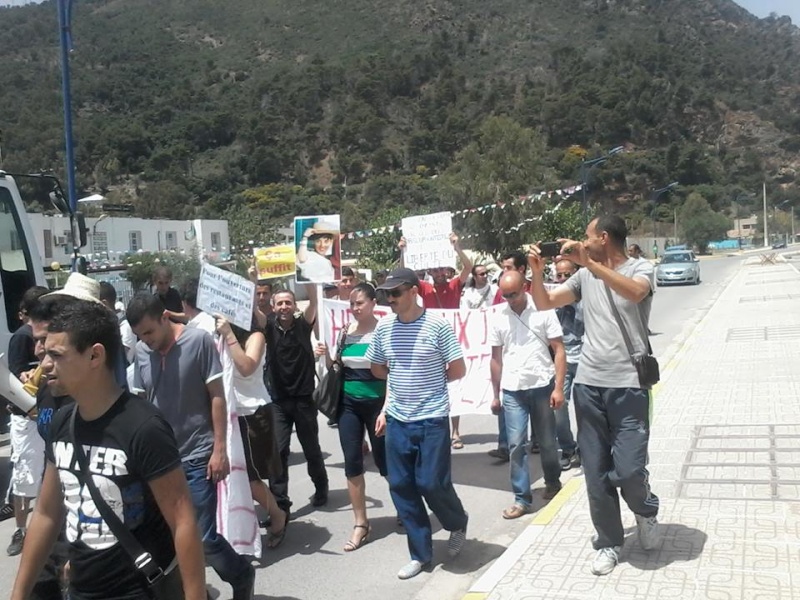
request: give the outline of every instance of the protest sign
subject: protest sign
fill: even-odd
[[[266,248],[258,248],[254,249],[254,256],[258,280],[263,280],[292,275],[295,273],[295,251],[293,245],[279,245]]]
[[[402,221],[403,237],[405,238],[406,246],[404,254],[404,263],[407,268],[414,270],[420,270],[439,267],[456,267],[456,255],[449,238],[452,228],[452,216],[450,212],[441,212],[432,214],[405,218]]]
[[[296,266],[295,273],[297,282],[309,282],[321,284],[337,282],[341,277],[340,215],[335,215],[295,217],[294,224],[296,246]]]
[[[491,414],[491,404],[493,393],[491,385],[490,372],[491,348],[488,344],[489,324],[494,308],[487,309],[428,309],[428,312],[441,316],[451,325],[462,348],[467,370],[466,376],[460,380],[449,384],[450,414],[454,416],[465,414]],[[326,299],[321,302],[324,319],[323,339],[331,352],[335,348],[339,332],[353,319],[348,302]],[[376,306],[374,315],[379,318],[391,313],[390,307]]]
[[[255,287],[254,283],[236,274],[205,263],[202,267],[198,286],[197,301],[197,308],[211,315],[222,315],[232,323],[250,331],[253,314],[253,310]]]

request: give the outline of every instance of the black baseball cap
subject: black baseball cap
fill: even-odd
[[[391,290],[401,286],[402,285],[419,286],[419,280],[415,273],[411,269],[405,268],[400,268],[391,272],[386,278],[384,282],[377,287],[377,289],[384,290]]]

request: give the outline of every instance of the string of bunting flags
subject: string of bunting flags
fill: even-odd
[[[488,204],[478,207],[463,209],[451,212],[453,216],[464,218],[471,214],[478,213],[485,214],[488,210],[503,209],[510,205],[524,205],[528,202],[532,203],[557,196],[561,198],[567,198],[582,190],[582,184],[557,190],[543,192],[522,196],[507,202],[500,202]],[[400,224],[386,226],[344,233],[340,234],[342,239],[360,239],[400,230]],[[535,221],[539,217],[535,217],[531,219],[527,219],[505,233],[518,230],[523,225]],[[545,212],[552,212],[553,209]],[[468,238],[473,236],[464,236]]]

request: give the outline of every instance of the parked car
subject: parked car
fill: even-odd
[[[772,249],[783,249],[787,248],[787,245],[785,241],[780,241],[773,244],[772,245]]]
[[[688,283],[696,285],[700,283],[701,279],[699,261],[693,252],[688,250],[667,251],[663,256],[656,268],[656,284],[659,286],[667,284]]]

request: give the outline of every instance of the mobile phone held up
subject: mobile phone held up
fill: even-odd
[[[541,257],[553,258],[559,255],[561,248],[561,244],[557,242],[544,242],[539,247]]]

